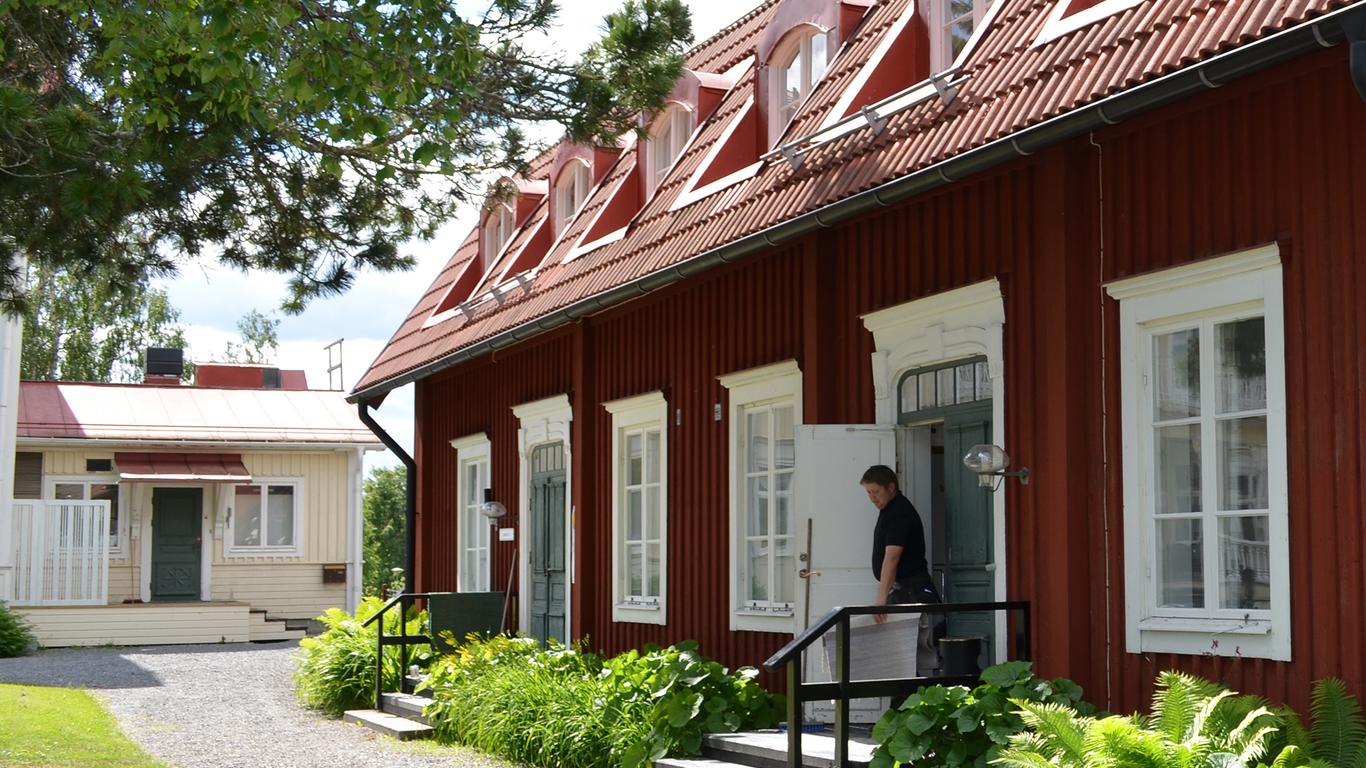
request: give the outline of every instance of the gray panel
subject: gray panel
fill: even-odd
[[[17,452],[15,456],[14,475],[14,499],[40,499],[42,495],[43,455],[37,452]]]

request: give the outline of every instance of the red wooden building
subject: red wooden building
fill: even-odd
[[[519,627],[537,635],[584,637],[604,651],[691,638],[728,665],[758,664],[828,605],[872,601],[866,551],[874,514],[856,482],[868,463],[895,463],[930,532],[935,570],[950,600],[1028,599],[1038,669],[1081,681],[1091,699],[1113,710],[1141,706],[1157,671],[1175,666],[1303,707],[1312,679],[1333,674],[1366,693],[1366,501],[1361,297],[1366,288],[1366,3],[1335,0],[881,0],[770,0],[693,50],[668,108],[648,120],[649,138],[613,148],[557,147],[487,210],[350,397],[364,404],[403,384],[416,383],[417,587],[424,590],[510,588],[518,595]],[[960,458],[974,444],[998,444],[1030,475],[983,490]],[[511,512],[492,527],[477,513],[486,489]],[[1005,634],[986,620],[976,630],[999,658]]]

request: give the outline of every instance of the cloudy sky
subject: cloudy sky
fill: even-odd
[[[312,388],[328,387],[326,345],[343,338],[344,388],[350,390],[438,272],[475,219],[473,207],[452,222],[432,241],[410,241],[403,250],[415,256],[419,265],[412,272],[395,274],[361,274],[352,290],[341,297],[315,301],[299,316],[282,316],[279,328],[280,348],[276,361],[281,367],[306,369]],[[193,360],[204,361],[220,358],[227,341],[237,339],[236,322],[252,308],[267,313],[278,307],[285,294],[284,278],[270,273],[243,274],[208,260],[185,265],[176,279],[163,282],[173,304],[181,310]],[[581,50],[601,35],[601,18],[621,5],[619,0],[561,0],[561,21],[546,45]],[[689,0],[697,40],[704,39],[758,4],[759,0]],[[404,446],[410,449],[413,424],[411,384],[389,395],[376,418]],[[397,461],[388,451],[368,457],[367,466],[396,465]]]

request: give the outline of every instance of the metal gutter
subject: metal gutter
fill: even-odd
[[[405,571],[404,592],[415,591],[416,529],[416,496],[417,468],[414,460],[373,418],[369,412],[371,406],[368,400],[357,403],[359,418],[404,465],[406,470],[405,495]]]
[[[873,210],[885,207],[1096,129],[1100,129],[1324,47],[1331,47],[1345,40],[1343,25],[1352,23],[1352,13],[1366,9],[1366,0],[1361,1],[1148,82],[1096,101],[899,178],[774,225],[592,297],[586,298],[475,344],[349,395],[348,402],[363,402],[473,358],[509,346],[549,330],[680,281],[724,263],[728,263]]]

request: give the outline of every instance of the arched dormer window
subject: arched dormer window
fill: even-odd
[[[580,160],[573,160],[562,169],[555,183],[555,193],[556,213],[555,228],[556,234],[563,233],[585,202],[592,183],[591,173],[587,163]]]
[[[674,103],[654,120],[646,148],[647,164],[646,193],[652,195],[681,153],[693,130],[693,118],[692,111],[683,105]]]
[[[489,212],[485,221],[482,240],[483,246],[483,262],[486,269],[494,263],[511,237],[515,228],[514,221],[514,214],[510,205],[503,203],[495,203],[493,207]]]
[[[826,33],[811,25],[803,25],[794,30],[774,50],[769,62],[769,102],[770,144],[775,144],[804,101],[825,73],[828,61],[828,39]]]

